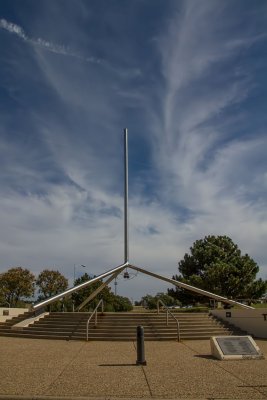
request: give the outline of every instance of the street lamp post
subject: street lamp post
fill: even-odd
[[[74,263],[74,267],[73,282],[73,286],[75,286],[76,274],[76,269],[77,265],[75,264]],[[84,265],[78,265],[78,267],[81,267],[86,268],[86,266]]]
[[[73,286],[75,286],[76,274],[76,269],[77,265],[75,264],[74,265],[73,281]],[[75,310],[75,304],[73,299],[72,304],[73,313]],[[81,267],[86,268],[86,266],[81,264],[82,265],[78,265],[78,267]]]
[[[116,276],[114,284],[115,286],[115,297],[117,294],[117,289],[118,281],[117,283],[117,278]]]

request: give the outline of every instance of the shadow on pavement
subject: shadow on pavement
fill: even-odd
[[[118,366],[116,367],[127,366],[139,366],[136,364],[99,364],[99,366],[105,366],[114,367]]]

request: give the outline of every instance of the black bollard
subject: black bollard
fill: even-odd
[[[139,365],[147,365],[146,360],[145,362],[145,357],[144,338],[144,330],[143,326],[137,326],[137,357],[136,364]]]

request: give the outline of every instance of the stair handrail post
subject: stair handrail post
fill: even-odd
[[[159,304],[161,304],[166,311],[166,325],[168,325],[168,315],[170,314],[172,318],[176,321],[177,327],[177,339],[179,343],[180,341],[180,329],[179,320],[173,315],[165,304],[162,300],[158,299],[157,303],[158,313],[159,315]]]
[[[88,334],[89,328],[89,324],[94,315],[95,315],[95,326],[97,326],[97,311],[100,305],[102,304],[102,314],[104,309],[103,307],[104,307],[103,303],[103,299],[101,299],[91,314],[87,321],[86,332],[86,339],[88,342]]]

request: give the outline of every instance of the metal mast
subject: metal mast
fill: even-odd
[[[126,127],[124,130],[124,263],[128,265],[129,259],[129,251],[128,246],[129,248],[128,227],[128,130]]]

